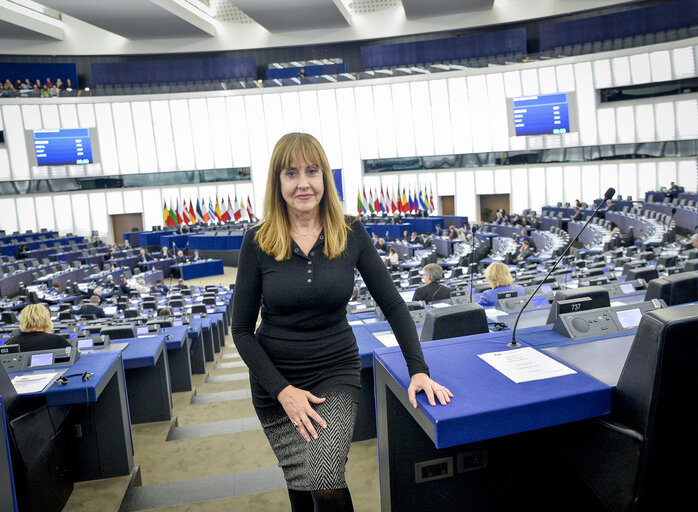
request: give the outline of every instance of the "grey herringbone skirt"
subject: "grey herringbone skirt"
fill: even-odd
[[[284,473],[288,488],[300,491],[324,490],[346,488],[345,473],[345,466],[356,420],[358,404],[349,393],[334,392],[326,395],[326,401],[314,407],[320,416],[325,419],[329,428],[323,429],[316,425],[319,439],[314,439],[309,443],[297,432],[281,406],[257,409],[257,413],[265,433]]]

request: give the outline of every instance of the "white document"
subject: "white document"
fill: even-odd
[[[364,322],[361,320],[356,320],[352,321],[348,321],[349,325],[353,326],[356,325],[363,325]]]
[[[389,331],[379,332],[373,334],[381,343],[387,347],[398,346],[397,340],[393,332]]]
[[[483,360],[515,383],[520,383],[574,374],[577,372],[542,353],[530,347],[518,349],[477,355]]]
[[[499,310],[493,307],[494,308],[489,308],[485,309],[486,316],[491,319],[495,319],[501,316],[506,316],[509,314],[507,313]]]
[[[19,375],[12,378],[12,383],[17,393],[22,394],[35,393],[40,392],[57,378],[60,372],[42,372],[38,373],[28,373],[23,375]]]

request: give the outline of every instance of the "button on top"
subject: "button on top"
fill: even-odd
[[[306,262],[309,264],[307,265],[312,265],[312,262],[310,261]]]
[[[310,283],[312,282],[312,279],[308,279],[307,282]]]
[[[298,253],[299,251],[298,247],[297,249],[296,247],[294,250],[295,253]]]
[[[310,256],[314,256],[314,251],[311,251],[310,254]]]

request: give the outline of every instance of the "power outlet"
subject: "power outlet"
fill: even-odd
[[[415,466],[415,483],[422,483],[450,477],[453,476],[453,457],[448,457],[446,458],[438,459],[416,463]]]
[[[462,473],[485,468],[488,462],[487,453],[487,449],[478,450],[469,452],[458,453],[456,457],[457,465],[457,472]]]

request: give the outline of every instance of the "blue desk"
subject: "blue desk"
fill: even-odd
[[[169,327],[161,329],[159,336],[166,341],[167,353],[171,375],[171,388],[172,392],[192,391],[192,387],[191,374],[192,374],[190,352],[191,341],[188,335],[186,326],[179,327]]]
[[[203,251],[221,251],[240,250],[244,236],[241,234],[198,234],[189,236],[189,247],[190,251],[197,249]]]
[[[223,265],[223,261],[219,259],[215,260],[209,260],[201,262],[171,265],[170,269],[178,269],[181,273],[182,279],[186,280],[216,275],[220,275],[224,274]]]
[[[388,238],[393,239],[398,239],[403,238],[403,234],[405,230],[411,233],[411,226],[406,223],[401,223],[399,224],[365,224],[365,227],[370,235],[376,234],[378,238],[385,238],[388,242]]]
[[[191,343],[190,348],[191,368],[192,374],[206,374],[203,334],[201,324],[201,320],[194,320],[188,327],[187,333]]]

